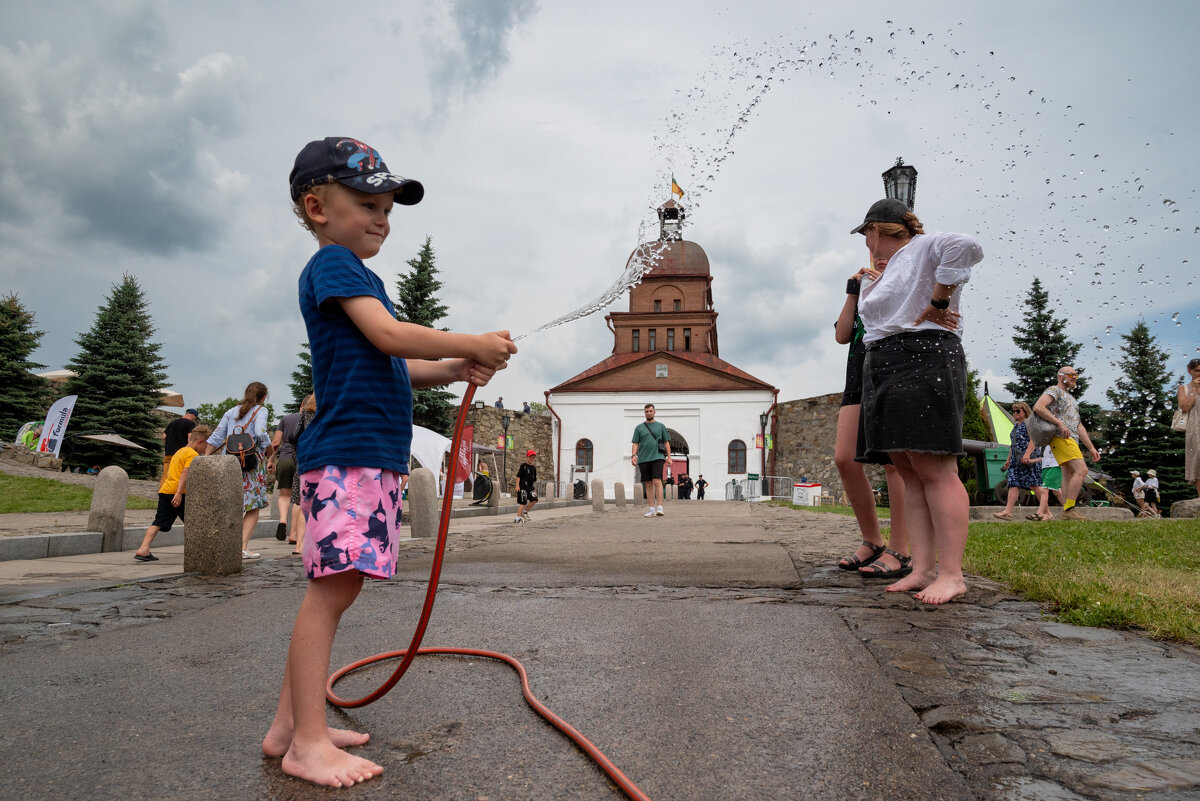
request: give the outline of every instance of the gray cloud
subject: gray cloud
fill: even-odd
[[[0,182],[24,198],[14,215],[23,225],[34,219],[53,224],[54,238],[93,243],[107,241],[140,251],[165,254],[182,250],[204,250],[213,243],[220,219],[217,202],[220,173],[206,154],[214,139],[235,133],[241,123],[240,87],[246,78],[240,60],[223,52],[208,54],[189,64],[177,63],[158,5],[136,4],[87,21],[102,34],[79,46],[20,41],[0,48],[0,138],[20,145],[0,153]]]
[[[500,72],[509,61],[509,36],[516,27],[530,19],[538,9],[535,0],[454,0],[449,10],[449,22],[453,32],[443,41],[442,50],[435,58],[430,77],[432,85],[435,111],[440,113],[450,100],[468,96],[478,91]]]

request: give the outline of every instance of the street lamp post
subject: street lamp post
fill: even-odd
[[[766,466],[766,460],[767,442],[765,433],[769,415],[765,412],[760,414],[761,442],[762,440],[760,477],[762,486],[762,495],[768,494],[767,487]]]
[[[506,412],[502,417],[501,421],[504,434],[504,439],[502,451],[502,464],[503,492],[507,492],[507,463],[508,437],[507,433],[510,423],[510,417]]]
[[[915,191],[917,175],[917,171],[913,166],[904,164],[902,157],[898,157],[895,164],[882,174],[886,198],[899,198],[907,205],[910,211],[915,211]]]

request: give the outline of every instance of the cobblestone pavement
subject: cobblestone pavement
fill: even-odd
[[[548,598],[646,597],[664,601],[701,598],[718,602],[818,606],[832,609],[872,655],[893,687],[846,686],[845,693],[898,692],[921,720],[945,760],[978,799],[1141,799],[1161,801],[1200,797],[1200,652],[1188,647],[1152,641],[1136,633],[1076,627],[1054,622],[1042,606],[1020,600],[999,584],[973,578],[967,596],[941,607],[925,607],[906,594],[886,594],[880,584],[837,570],[831,559],[858,542],[852,518],[755,505],[749,516],[762,533],[756,542],[786,548],[796,572],[795,586],[662,586],[652,583],[617,586],[541,586],[535,585],[453,586],[453,593],[526,593]],[[230,578],[210,579],[186,576],[33,599],[0,608],[0,652],[53,647],[122,627],[149,625],[268,588],[299,587],[304,581],[296,561],[263,561]],[[451,539],[453,552],[495,545],[519,547],[527,537],[570,527],[599,525],[610,514],[544,520],[473,531]],[[404,550],[403,559],[421,559],[434,544],[421,541]],[[704,526],[698,514],[685,524]],[[865,749],[884,747],[883,743],[863,743]]]

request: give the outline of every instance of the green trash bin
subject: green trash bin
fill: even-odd
[[[1009,454],[1010,449],[1002,447],[984,448],[984,461],[987,486],[978,488],[982,491],[984,490],[991,493],[1000,482],[1006,480],[1006,473],[1004,466]]]

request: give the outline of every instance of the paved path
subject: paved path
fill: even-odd
[[[979,579],[961,601],[933,609],[832,568],[830,558],[856,543],[852,519],[750,504],[676,502],[664,518],[645,520],[638,511],[555,510],[519,526],[490,519],[456,521],[426,644],[480,647],[510,652],[527,663],[535,693],[600,746],[654,799],[1177,799],[1197,797],[1200,771],[1200,654],[1135,635],[1051,624],[1041,609]],[[42,577],[25,574],[21,602],[0,606],[0,674],[6,677],[0,798],[327,798],[330,792],[283,776],[276,761],[256,757],[256,745],[272,712],[290,626],[304,583],[295,559],[265,559],[224,580],[181,575],[167,548],[154,580],[125,554],[101,554],[87,577],[63,575],[79,563],[37,559]],[[330,715],[374,732],[365,754],[385,765],[385,776],[345,793],[347,798],[510,799],[612,799],[621,797],[582,756],[524,707],[509,669],[482,659],[421,659],[387,698],[365,709]],[[335,642],[334,665],[407,644],[424,589],[431,542],[406,542],[397,581],[369,583]],[[384,668],[342,689],[351,696],[382,679]]]

